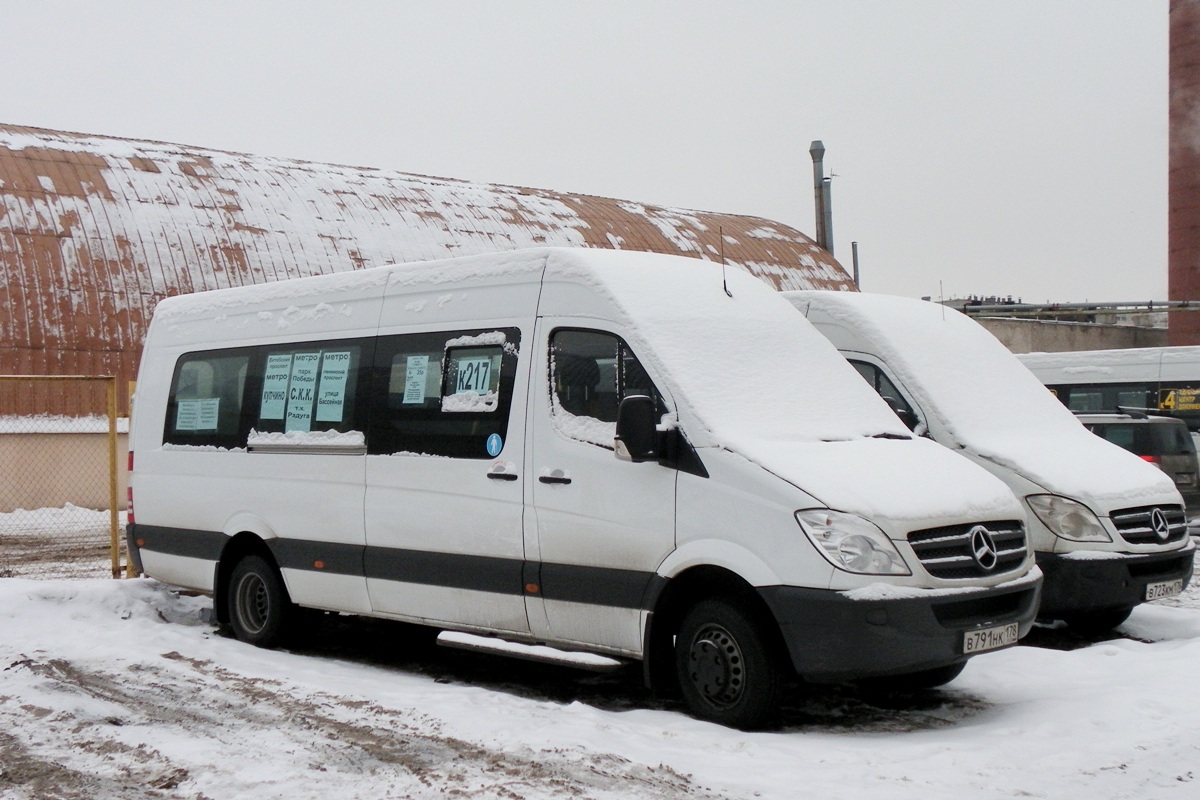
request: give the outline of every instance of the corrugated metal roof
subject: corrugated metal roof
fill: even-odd
[[[113,374],[132,380],[145,329],[156,302],[169,295],[355,269],[370,266],[534,246],[570,246],[644,250],[718,260],[740,265],[780,289],[853,289],[849,276],[831,256],[798,230],[763,218],[664,207],[614,199],[227,152],[172,144],[0,125],[0,374]]]

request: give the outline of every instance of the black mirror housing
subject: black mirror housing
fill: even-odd
[[[617,458],[634,462],[658,460],[659,454],[655,401],[651,397],[643,395],[634,395],[623,398],[618,409],[614,447]]]

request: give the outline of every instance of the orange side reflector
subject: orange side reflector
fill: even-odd
[[[526,592],[531,594],[535,594],[539,593],[540,589],[540,585],[533,583],[527,583],[524,588]]]
[[[314,568],[319,569],[325,569],[325,563],[321,560],[317,560],[313,562]]]

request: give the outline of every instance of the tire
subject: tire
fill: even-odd
[[[1085,612],[1081,612],[1064,616],[1064,621],[1073,631],[1083,634],[1098,634],[1110,631],[1126,621],[1134,607],[1129,606]]]
[[[858,681],[857,685],[865,692],[872,694],[882,694],[912,692],[940,687],[952,681],[960,675],[967,664],[963,661],[941,667],[898,675],[869,678]]]
[[[260,556],[249,555],[242,558],[234,568],[230,578],[227,597],[231,629],[238,640],[261,647],[270,648],[279,645],[283,640],[295,611],[279,574],[273,566]]]
[[[676,640],[675,655],[677,676],[685,702],[696,717],[739,729],[756,729],[770,726],[777,719],[783,683],[779,657],[769,629],[743,606],[727,600],[712,599],[699,602],[683,617]]]

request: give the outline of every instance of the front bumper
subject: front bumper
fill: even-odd
[[[1045,577],[1040,618],[1053,619],[1058,615],[1136,606],[1145,601],[1147,584],[1181,578],[1185,589],[1193,576],[1195,546],[1190,546],[1182,550],[1142,555],[1120,554],[1103,558],[1073,558],[1064,555],[1039,552],[1035,555]]]
[[[941,667],[969,659],[963,651],[964,636],[970,631],[1017,622],[1020,637],[1029,632],[1036,616],[1042,580],[1039,573],[998,587],[968,591],[915,590],[917,595],[870,599],[853,599],[842,592],[782,586],[763,587],[758,590],[777,620],[797,675],[812,682],[836,682],[917,672]]]

